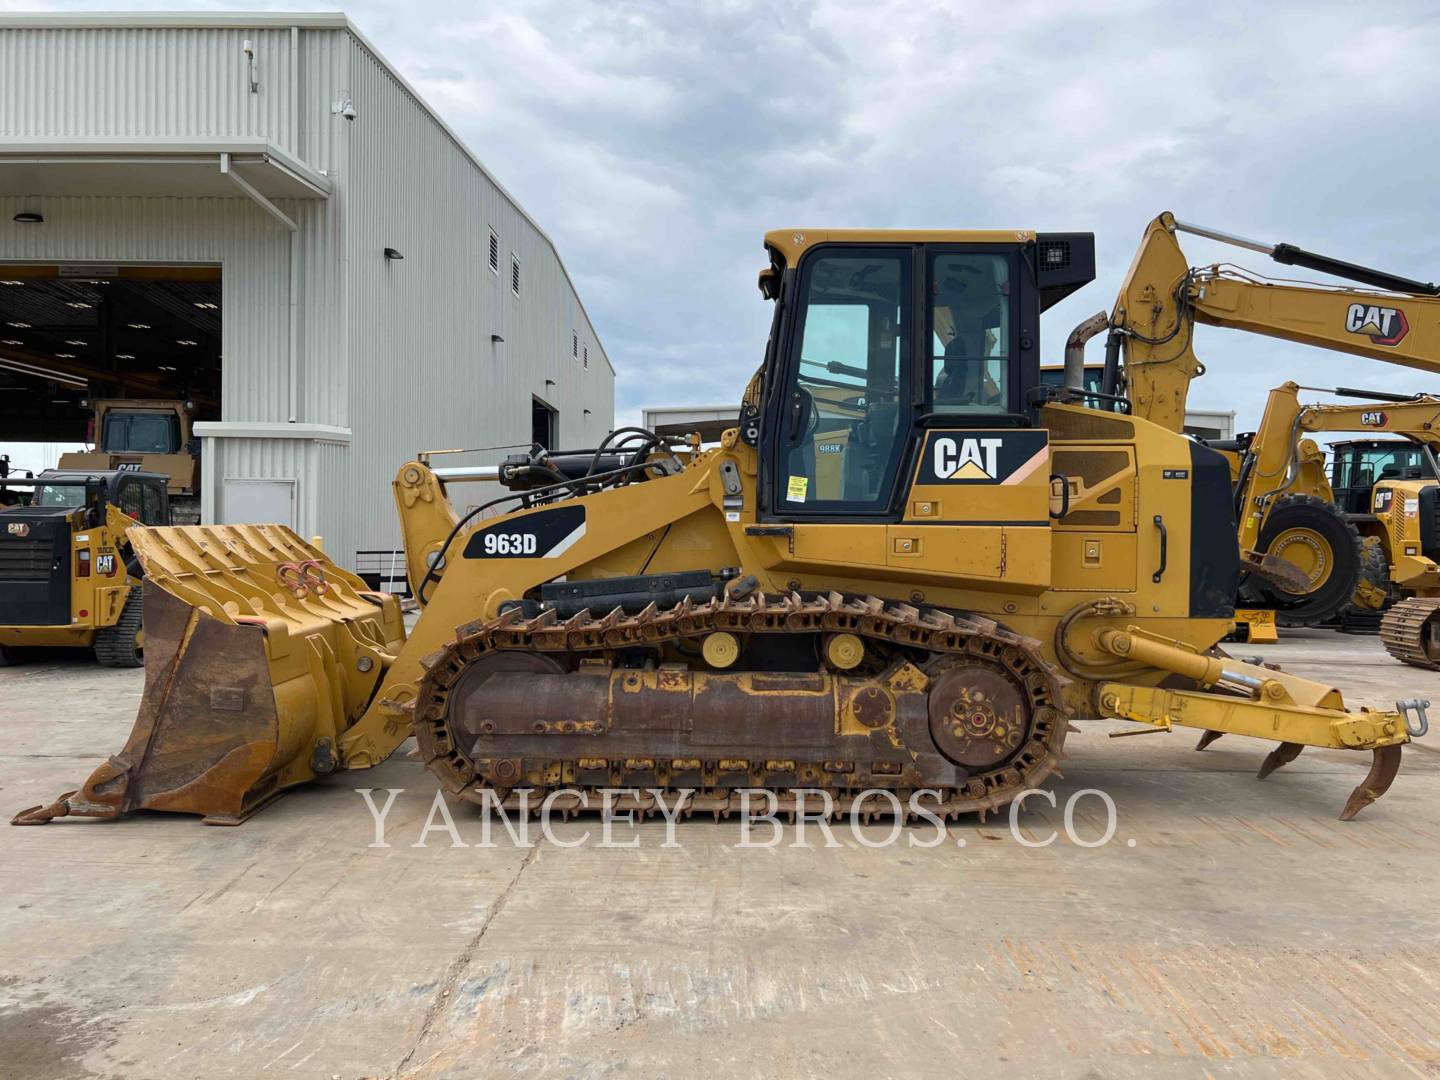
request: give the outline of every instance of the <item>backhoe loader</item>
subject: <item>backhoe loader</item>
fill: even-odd
[[[571,811],[598,804],[602,790],[623,790],[613,808],[717,815],[746,812],[746,794],[763,788],[781,809],[824,795],[834,813],[991,813],[1055,773],[1073,720],[1105,716],[1159,732],[1181,726],[1271,741],[1261,778],[1311,746],[1370,754],[1370,769],[1343,806],[1347,820],[1390,787],[1405,743],[1425,728],[1424,704],[1405,699],[1392,710],[1348,709],[1338,688],[1225,655],[1214,647],[1231,628],[1239,563],[1229,470],[1224,457],[1157,421],[1070,403],[1040,380],[1040,313],[1094,278],[1094,236],[1082,232],[802,230],[769,232],[759,288],[775,309],[764,361],[745,391],[736,424],[711,451],[630,427],[583,451],[517,454],[490,468],[440,467],[431,454],[401,465],[393,485],[419,619],[407,638],[396,598],[372,592],[285,527],[213,526],[146,530],[135,542],[146,573],[146,687],[131,739],[78,790],[16,816],[21,825],[146,808],[203,814],[207,823],[236,824],[286,788],[324,774],[377,765],[414,733],[420,757],[450,795],[487,807]],[[507,493],[457,514],[449,489],[467,480],[499,481]]]
[[[1087,323],[1082,338],[1108,328],[1106,370],[1100,394],[1115,408],[1123,398],[1129,413],[1179,431],[1190,382],[1205,371],[1194,352],[1194,326],[1204,324],[1243,330],[1434,373],[1440,371],[1440,287],[1309,252],[1288,244],[1267,244],[1177,221],[1168,212],[1151,221],[1109,319]],[[1288,383],[1272,391],[1259,431],[1242,446],[1229,447],[1235,468],[1236,511],[1246,599],[1273,606],[1282,625],[1314,625],[1337,615],[1360,589],[1367,553],[1360,534],[1381,532],[1353,520],[1334,504],[1318,449],[1303,436],[1326,431],[1396,432],[1428,441],[1438,402],[1427,395],[1405,398],[1343,388],[1325,391],[1351,397],[1386,397],[1363,405],[1301,406],[1297,391],[1324,389]],[[1181,231],[1267,254],[1282,264],[1300,266],[1373,287],[1366,289],[1267,279],[1229,264],[1192,268],[1176,240]],[[1425,652],[1420,640],[1440,612],[1440,598],[1412,602],[1407,621],[1385,640],[1392,653],[1405,659]],[[1083,363],[1083,339],[1070,362],[1073,370]]]

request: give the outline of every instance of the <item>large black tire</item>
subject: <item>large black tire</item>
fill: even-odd
[[[1371,610],[1383,608],[1391,593],[1390,582],[1390,567],[1384,544],[1378,537],[1370,536],[1363,539],[1362,548],[1361,582],[1368,586],[1368,597],[1383,597],[1379,604],[1369,603],[1362,603],[1362,597],[1357,596],[1353,607]]]
[[[135,668],[143,665],[143,651],[139,637],[142,627],[142,604],[141,589],[133,588],[116,623],[112,626],[98,631],[94,643],[94,652],[97,659],[103,666],[121,668]]]
[[[1362,538],[1357,528],[1333,505],[1318,497],[1298,494],[1281,497],[1273,507],[1260,533],[1258,546],[1261,554],[1272,554],[1298,565],[1312,577],[1312,590],[1302,594],[1290,593],[1271,583],[1254,583],[1265,604],[1275,607],[1277,622],[1282,626],[1313,626],[1335,616],[1349,603],[1359,583],[1362,566]]]
[[[0,667],[4,667],[12,665],[19,661],[14,650],[0,644]]]

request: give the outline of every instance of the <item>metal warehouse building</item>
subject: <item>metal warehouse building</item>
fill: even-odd
[[[205,522],[283,521],[307,535],[320,533],[336,561],[371,571],[399,541],[388,487],[397,467],[421,449],[531,443],[594,445],[613,423],[613,370],[552,242],[406,82],[341,14],[0,16],[0,440],[85,440],[90,397],[171,398],[191,401],[200,456],[201,506]],[[454,464],[494,462],[501,452],[454,458]]]

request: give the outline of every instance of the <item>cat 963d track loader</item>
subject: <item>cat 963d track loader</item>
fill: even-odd
[[[1274,743],[1261,777],[1309,746],[1370,754],[1371,769],[1343,807],[1347,819],[1389,787],[1420,710],[1349,710],[1338,689],[1226,656],[1214,647],[1230,629],[1239,563],[1229,470],[1222,456],[1155,421],[1062,401],[1073,394],[1040,385],[1040,312],[1093,279],[1093,236],[1084,233],[794,230],[770,233],[760,287],[775,309],[763,365],[746,390],[737,423],[712,450],[625,428],[592,450],[519,455],[489,469],[433,468],[427,457],[402,465],[394,482],[412,586],[423,612],[407,640],[395,598],[373,593],[284,527],[202,527],[147,530],[135,543],[146,568],[146,690],[131,740],[78,790],[17,817],[21,824],[160,808],[236,823],[285,788],[327,773],[376,765],[414,732],[422,758],[450,794],[483,805],[576,809],[601,789],[633,789],[614,805],[726,814],[744,789],[769,789],[784,808],[796,789],[820,789],[845,813],[879,790],[941,816],[996,810],[1055,771],[1071,721],[1091,716],[1254,736]],[[458,516],[446,489],[466,479],[497,479],[509,494]]]

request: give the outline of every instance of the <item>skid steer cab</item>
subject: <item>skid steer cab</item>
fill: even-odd
[[[34,479],[0,481],[0,630],[0,663],[16,662],[28,647],[93,648],[96,658],[106,666],[137,667],[144,661],[140,570],[127,534],[132,527],[169,524],[167,478],[164,474],[114,470],[96,471],[47,470]]]

